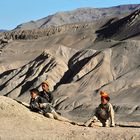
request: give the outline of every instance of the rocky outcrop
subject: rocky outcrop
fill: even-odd
[[[68,33],[73,32],[77,32],[82,30],[82,31],[90,29],[95,29],[93,28],[99,24],[96,21],[95,23],[91,22],[87,22],[83,23],[67,24],[62,26],[56,27],[51,27],[46,29],[42,29],[26,30],[16,30],[8,32],[3,33],[2,32],[0,36],[8,40],[10,39],[15,40],[28,40],[39,39],[37,38],[48,36],[48,37],[54,35]],[[100,23],[102,22],[100,21],[99,21]]]
[[[137,10],[131,14],[125,17],[110,24],[109,25],[102,28],[95,32],[99,35],[98,36],[97,40],[101,40],[105,38],[111,38],[117,40],[124,40],[126,39],[135,37],[139,35],[140,34],[139,32],[140,28],[139,24],[140,26],[140,9]]]

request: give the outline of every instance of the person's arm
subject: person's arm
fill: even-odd
[[[109,102],[109,107],[110,119],[111,121],[110,126],[114,127],[115,126],[114,115],[114,111],[113,107]]]

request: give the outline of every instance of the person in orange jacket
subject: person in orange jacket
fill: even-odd
[[[108,126],[114,127],[115,125],[114,116],[114,112],[112,104],[108,101],[110,101],[110,97],[109,96],[106,92],[102,91],[100,92],[101,98],[101,104],[96,108],[94,116],[89,119],[89,120],[84,123],[85,126],[90,126],[92,127],[97,126],[110,127]]]

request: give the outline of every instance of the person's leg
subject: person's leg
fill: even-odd
[[[45,113],[44,116],[49,118],[54,119],[54,117],[52,113]]]
[[[102,124],[103,127],[109,127],[110,126],[110,122],[109,119],[105,120],[100,118],[99,120]]]
[[[95,116],[92,117],[87,121],[84,123],[84,126],[88,127],[89,126],[93,126],[91,125],[95,122],[99,122],[98,118]]]
[[[101,127],[104,125],[99,121],[97,122],[93,122],[88,126],[93,127],[98,127],[96,126]]]
[[[110,122],[108,118],[105,122],[105,127],[110,127]]]
[[[72,122],[72,121],[64,117],[60,116],[57,112],[53,111],[50,113],[53,114],[54,119],[56,119],[60,121],[68,122]]]
[[[91,125],[93,120],[92,118],[90,119],[83,124],[83,125],[87,127]]]

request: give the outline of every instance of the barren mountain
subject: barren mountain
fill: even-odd
[[[26,30],[28,29],[47,28],[51,26],[58,26],[73,23],[85,22],[89,22],[97,20],[102,19],[102,18],[123,16],[132,12],[139,8],[140,8],[140,5],[138,4],[134,5],[127,5],[119,6],[108,8],[103,8],[99,9],[95,8],[85,8],[77,9],[73,11],[65,12],[60,12],[53,15],[51,15],[42,19],[35,21],[31,21],[17,26],[16,29]]]
[[[113,17],[97,20],[99,21],[89,22],[73,23],[55,27],[50,27],[45,29],[23,30],[15,30],[8,32],[0,33],[0,94],[24,102],[29,103],[29,90],[34,87],[40,89],[40,83],[47,79],[50,84],[50,89],[54,97],[53,105],[63,115],[74,121],[83,122],[85,121],[93,115],[95,109],[100,102],[100,98],[99,91],[103,90],[109,93],[115,112],[115,117],[116,123],[122,122],[127,124],[132,123],[140,123],[140,64],[140,45],[139,36],[140,14],[139,9],[123,17]],[[64,124],[60,124],[57,120],[50,131],[49,127],[42,127],[52,133],[56,131],[55,125],[63,130],[66,128],[66,134],[64,135],[64,139],[69,139],[69,137],[80,139],[89,139],[95,136],[96,138],[103,139],[114,139],[114,137],[119,136],[119,139],[139,139],[139,129],[132,129],[133,133],[126,135],[126,132],[131,131],[130,129],[115,128],[115,132],[110,128],[106,129],[94,129],[86,128]],[[32,130],[37,126],[39,121],[44,124],[43,120],[50,124],[54,123],[52,121],[44,118],[36,114],[32,114],[32,115],[37,117],[37,121]],[[16,107],[23,108],[11,99],[1,97],[1,99],[9,103],[9,104],[14,103]],[[100,137],[100,130],[105,134],[109,134],[107,136],[103,135]],[[55,139],[60,139],[60,138],[57,132]],[[29,113],[24,107],[25,115]],[[80,136],[76,134],[82,132]],[[29,136],[33,136],[31,132]],[[41,135],[41,128],[39,132]],[[61,135],[63,131],[60,132]]]
[[[0,32],[6,32],[8,30],[0,29]]]
[[[136,41],[131,42],[127,41],[125,42],[116,43],[115,47],[107,48],[101,51],[89,49],[80,51],[62,46],[53,46],[52,50],[46,50],[45,52],[29,63],[22,67],[14,70],[10,70],[5,72],[0,75],[1,87],[0,85],[1,94],[12,98],[21,100],[22,101],[29,102],[29,89],[35,87],[39,87],[42,81],[46,80],[47,78],[51,86],[50,89],[55,92],[53,93],[55,98],[54,103],[57,109],[63,113],[67,113],[68,117],[75,119],[82,120],[82,121],[88,118],[92,114],[94,109],[100,101],[99,95],[98,93],[101,89],[109,92],[112,99],[113,104],[116,109],[116,113],[120,114],[120,115],[117,119],[121,118],[121,114],[123,110],[126,112],[121,120],[125,118],[125,121],[131,120],[134,121],[135,120],[139,121],[140,116],[139,91],[140,93],[139,84],[139,64],[140,54],[139,48],[140,42]],[[131,116],[135,117],[132,119]],[[78,118],[79,114],[81,116]],[[129,116],[126,118],[124,117]]]
[[[105,24],[108,20],[100,21],[92,23],[70,24],[57,27],[55,27],[47,29],[25,30],[21,31],[15,31],[11,32],[1,33],[1,43],[0,47],[1,51],[1,66],[0,71],[2,72],[6,70],[17,68],[26,64],[30,61],[32,60],[40,54],[46,49],[51,48],[54,46],[58,46],[60,45],[67,46],[67,47],[79,49],[86,48],[92,45],[96,37],[95,33],[96,29]],[[18,45],[18,50],[17,48]]]
[[[130,38],[135,38],[135,36],[138,40],[139,39],[140,31],[140,9],[137,10],[131,14],[119,20],[113,22],[113,23],[103,26],[100,30],[96,31],[96,32],[98,35],[100,39],[107,38],[111,38],[119,40],[124,40]]]

